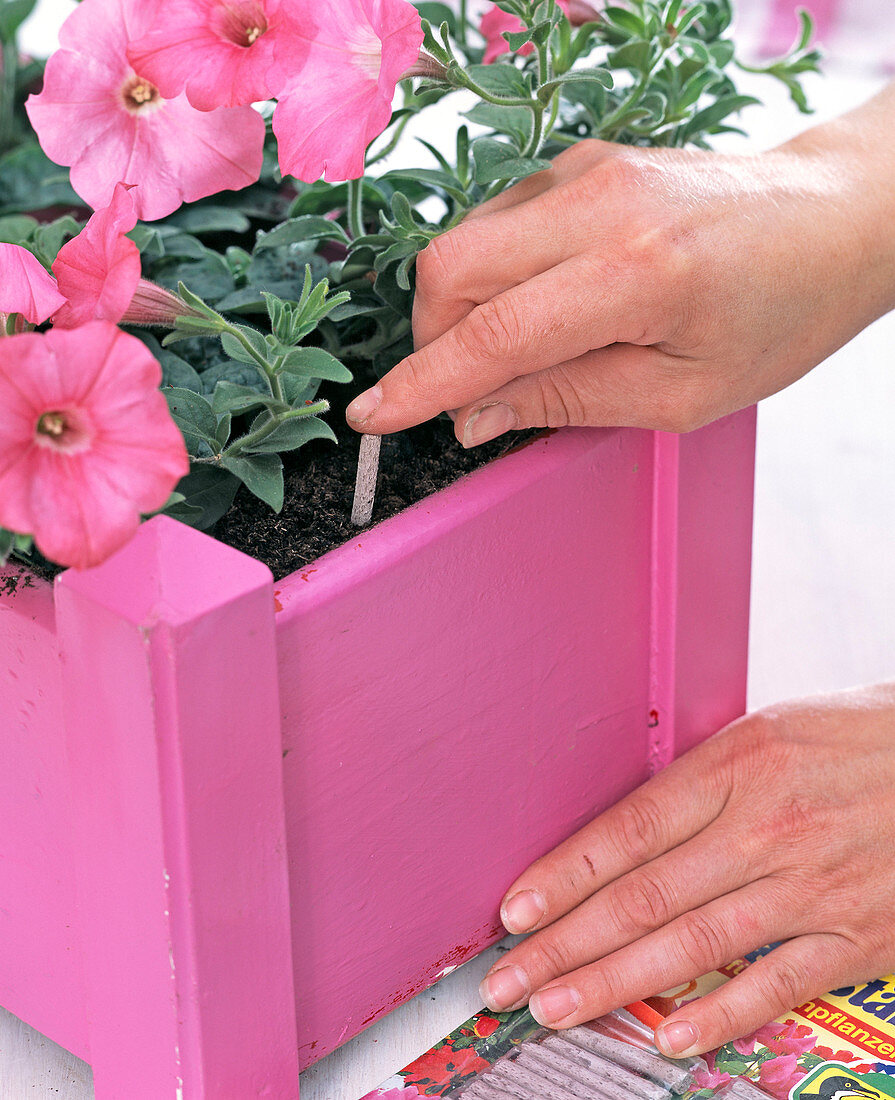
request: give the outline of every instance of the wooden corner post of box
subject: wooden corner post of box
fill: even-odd
[[[657,770],[744,713],[746,706],[747,667],[751,574],[756,422],[756,408],[749,408],[687,435],[654,434],[654,467],[650,722],[652,730],[652,770]]]
[[[271,574],[261,563],[165,517],[157,517],[144,526],[128,546],[96,570],[66,573],[57,581],[56,604],[62,657],[67,748],[72,779],[74,840],[90,1041],[97,1100],[214,1100],[225,1097],[295,1100],[299,1092],[283,800],[282,757]]]

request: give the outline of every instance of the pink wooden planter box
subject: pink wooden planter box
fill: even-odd
[[[637,431],[567,430],[521,448],[275,585],[264,565],[164,517],[149,522],[127,548],[98,570],[62,575],[53,587],[7,566],[0,595],[0,808],[0,1003],[93,1065],[98,1100],[297,1098],[299,1071],[501,936],[497,910],[503,890],[527,864],[658,768],[744,710],[755,412],[747,411],[685,438]]]

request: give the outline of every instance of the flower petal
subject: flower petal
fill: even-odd
[[[41,324],[61,307],[65,305],[66,300],[57,287],[56,282],[32,253],[21,246],[0,242],[0,313],[8,314],[19,313],[31,324]]]
[[[54,317],[54,325],[59,328],[73,328],[92,320],[106,320],[117,323],[124,317],[141,278],[141,258],[136,244],[125,236],[136,226],[135,199],[131,185],[117,184],[110,206],[93,215],[81,233],[62,247],[53,266],[59,288],[69,300]]]

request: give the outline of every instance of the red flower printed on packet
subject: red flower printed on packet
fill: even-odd
[[[15,335],[3,341],[0,363],[0,526],[33,536],[39,550],[58,564],[83,568],[96,565],[126,543],[139,527],[141,515],[160,509],[190,467],[183,437],[169,414],[167,403],[160,391],[161,367],[142,343],[106,322],[93,322],[77,329]]]
[[[132,70],[126,54],[130,42],[143,34],[152,19],[158,0],[83,0],[59,32],[62,47],[48,61],[42,93],[28,98],[26,109],[44,152],[57,163],[70,166],[72,186],[95,210],[110,205],[117,182],[140,184],[136,213],[146,221],[164,217],[185,203],[220,191],[241,189],[259,178],[263,156],[265,122],[251,107],[223,108],[210,112],[198,112],[183,95],[167,100],[153,83]]]
[[[446,1085],[458,1078],[475,1073],[481,1073],[489,1068],[489,1063],[477,1055],[472,1047],[464,1048],[456,1052],[450,1044],[446,1044],[436,1050],[427,1052],[410,1066],[405,1078],[406,1083],[420,1087],[423,1091],[434,1084]]]

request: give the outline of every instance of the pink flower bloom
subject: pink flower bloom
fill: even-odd
[[[485,64],[493,63],[497,58],[510,52],[510,48],[504,36],[505,33],[519,33],[523,28],[523,23],[516,17],[493,4],[480,20],[480,32],[486,40],[486,48],[483,60]],[[556,0],[574,26],[599,19],[599,12],[586,0]],[[519,56],[527,56],[533,52],[534,46],[529,42],[518,51]]]
[[[281,91],[273,122],[280,148],[281,171],[310,183],[323,176],[329,181],[358,178],[363,174],[366,148],[385,128],[390,119],[396,87],[403,74],[417,62],[423,37],[419,12],[405,0],[293,0],[296,19],[302,26],[320,25],[309,37],[309,51],[302,72]]]
[[[52,277],[31,252],[21,246],[0,242],[0,314],[4,319],[0,329],[0,336],[5,331],[5,317],[12,314],[21,314],[31,324],[41,324],[66,303]]]
[[[738,1039],[733,1041],[732,1045],[737,1052],[744,1056],[749,1056],[754,1053],[755,1043],[755,1036],[751,1035],[744,1038]]]
[[[49,59],[42,93],[28,98],[27,111],[45,153],[57,163],[71,166],[72,185],[95,210],[110,205],[117,182],[140,184],[136,205],[137,216],[148,221],[164,217],[182,204],[228,189],[238,190],[257,180],[261,170],[265,127],[262,118],[250,107],[224,108],[208,113],[196,111],[184,96],[166,100],[152,82],[137,75],[127,61],[128,42],[142,35],[154,13],[157,0],[84,0],[66,21],[60,34],[62,48]]]
[[[55,330],[44,335],[31,333],[6,339],[0,364],[0,527],[32,536],[41,552],[58,564],[80,568],[95,566],[122,546],[138,528],[141,514],[159,510],[190,467],[183,438],[170,416],[165,399],[158,389],[162,375],[158,364],[142,343],[106,322],[93,322],[73,331]]]
[[[137,245],[126,236],[136,226],[135,195],[130,185],[117,184],[110,206],[94,214],[80,234],[62,247],[53,266],[59,289],[69,299],[54,317],[54,326],[61,328],[74,328],[91,320],[106,320],[116,323],[122,319],[129,306],[141,277],[141,261]]]
[[[778,1055],[793,1054],[797,1056],[812,1050],[816,1041],[816,1037],[807,1025],[796,1025],[794,1021],[789,1020],[785,1024],[773,1023],[764,1026],[757,1030],[752,1038],[757,1042]]]
[[[131,43],[127,54],[135,70],[154,84],[167,99],[185,92],[192,106],[204,111],[249,104],[278,95],[284,64],[298,72],[311,44],[307,34],[314,27],[305,27],[305,37],[299,37],[290,6],[282,0],[161,0],[149,33]]]
[[[800,1068],[795,1054],[786,1054],[764,1062],[761,1066],[759,1076],[759,1082],[762,1087],[778,1100],[787,1100],[793,1087],[800,1082],[805,1075],[805,1071]]]

